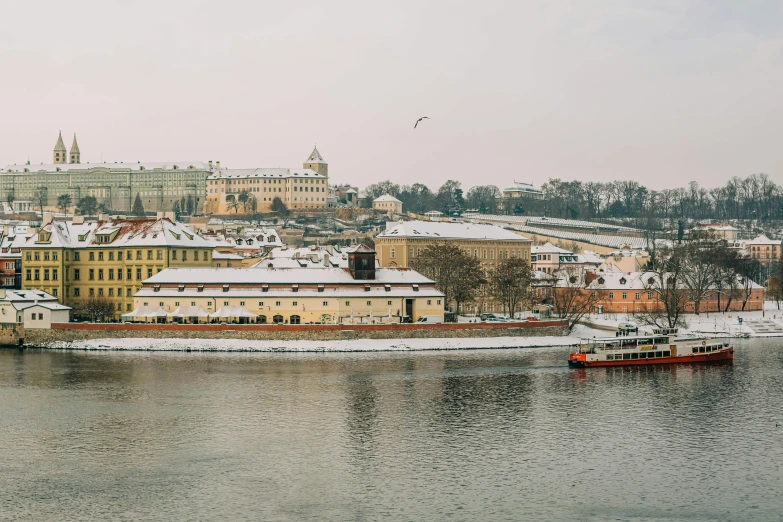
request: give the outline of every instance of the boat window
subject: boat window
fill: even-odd
[[[701,353],[705,353],[705,347],[703,346],[699,348],[699,352]]]
[[[671,356],[671,352],[669,351],[663,351],[662,354],[663,357],[669,357]]]
[[[692,353],[698,353],[698,347],[693,347],[692,349]]]
[[[726,342],[723,346],[726,348],[728,348],[729,344],[727,343]]]
[[[614,360],[614,354],[607,354],[606,357],[607,360]]]
[[[623,355],[623,359],[627,359],[626,360],[631,358],[631,354],[629,353],[624,353]]]
[[[637,359],[639,355],[638,353],[631,353],[630,356],[631,354],[631,359]]]

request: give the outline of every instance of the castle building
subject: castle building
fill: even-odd
[[[327,207],[328,189],[328,165],[315,147],[302,168],[262,168],[226,169],[219,166],[207,179],[207,186],[205,212],[213,214],[244,214],[271,211],[274,200],[278,197],[288,209],[314,209]]]
[[[131,211],[136,195],[140,196],[146,212],[172,211],[175,203],[185,199],[188,213],[200,213],[203,207],[206,191],[206,179],[213,171],[212,162],[193,161],[171,162],[145,162],[81,163],[81,154],[75,135],[70,151],[67,151],[60,132],[53,153],[53,163],[36,165],[9,165],[0,170],[0,200],[6,201],[25,202],[36,200],[38,195],[43,194],[43,206],[54,211],[59,195],[70,195],[73,207],[85,196],[95,197],[98,204],[114,213]],[[29,206],[38,209],[37,200],[35,205]],[[21,206],[14,202],[14,208]]]

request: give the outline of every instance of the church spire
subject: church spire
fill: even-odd
[[[304,163],[303,166],[305,169],[309,169],[328,178],[328,164],[324,160],[317,148],[316,145],[308,158]]]
[[[61,130],[58,135],[58,139],[53,152],[53,164],[62,164],[67,163],[67,151],[64,145]]]
[[[70,163],[75,164],[80,164],[80,152],[76,138],[75,132],[74,134],[73,142],[70,151]]]

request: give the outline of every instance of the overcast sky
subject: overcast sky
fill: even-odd
[[[331,182],[363,185],[388,178],[403,184],[424,182],[435,188],[448,178],[461,181],[465,189],[477,184],[509,185],[514,179],[539,184],[551,177],[588,181],[633,178],[655,189],[684,185],[693,179],[711,188],[736,175],[764,172],[783,183],[783,26],[783,3],[778,0],[739,0],[405,1],[172,1],[135,1],[6,2],[0,39],[2,110],[0,114],[0,164],[50,161],[58,130],[62,130],[68,148],[76,131],[84,162],[115,161],[220,160],[225,167],[301,166],[316,143],[329,165]],[[415,119],[430,116],[414,131]]]

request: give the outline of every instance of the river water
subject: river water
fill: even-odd
[[[20,520],[781,520],[783,516],[783,342],[779,340],[740,341],[733,365],[570,370],[565,348],[402,353],[290,354],[0,351],[0,520]]]

